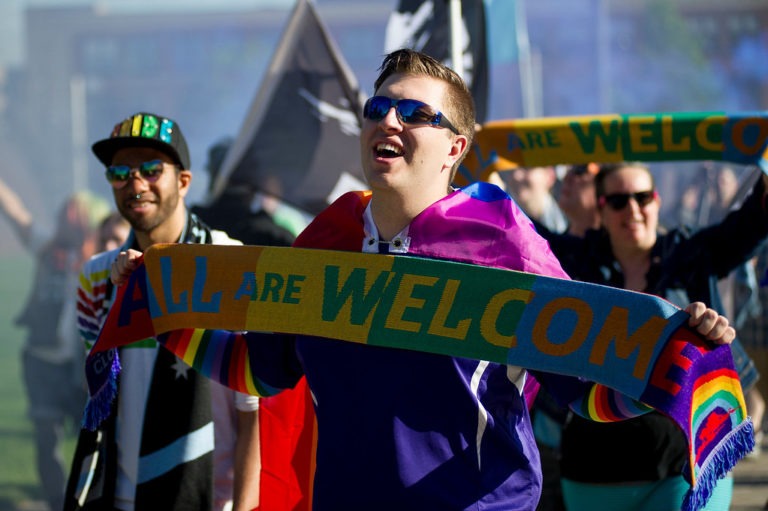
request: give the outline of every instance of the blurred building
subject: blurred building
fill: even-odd
[[[755,110],[768,108],[768,68],[761,63],[768,62],[768,3],[763,0],[737,0],[726,2],[710,0],[526,0],[528,30],[536,85],[540,90],[543,115],[573,115],[612,112],[628,113],[633,112],[703,110]],[[517,61],[507,59],[494,66],[507,66],[507,76],[517,73]],[[504,21],[495,20],[503,27]],[[493,5],[505,2],[496,0]]]
[[[95,3],[89,7],[27,9],[24,17],[26,42],[24,67],[7,71],[2,96],[6,110],[0,110],[5,137],[29,160],[28,173],[44,203],[56,204],[73,189],[84,187],[108,194],[101,169],[89,151],[90,143],[106,134],[117,121],[138,110],[156,111],[179,120],[191,145],[193,168],[202,168],[207,146],[224,135],[236,135],[289,16],[291,1],[285,7],[257,8],[235,12],[109,12]],[[763,0],[735,0],[726,3],[706,0],[525,0],[524,20],[509,10],[512,0],[493,0],[488,18],[491,31],[491,84],[490,119],[522,117],[519,50],[523,34],[530,49],[531,82],[541,115],[571,115],[596,113],[689,110],[768,109],[768,3]],[[369,90],[382,56],[387,17],[397,0],[318,0],[318,10],[364,90]],[[527,35],[514,29],[526,26]],[[202,195],[203,185],[192,189]]]
[[[91,7],[53,8],[33,8],[26,11],[26,63],[7,92],[14,95],[4,119],[18,147],[29,156],[30,169],[43,197],[58,197],[82,186],[108,194],[99,164],[90,152],[90,143],[107,135],[115,123],[134,112],[143,110],[161,113],[179,121],[190,146],[193,170],[204,166],[207,147],[223,135],[236,135],[257,89],[290,13],[290,7],[239,11],[142,14],[106,11],[95,5]],[[376,71],[372,56],[380,58],[387,8],[342,2],[341,6],[331,3],[319,12],[339,43],[346,44],[345,58],[354,66],[367,66],[371,77]],[[202,194],[204,185],[196,188]]]

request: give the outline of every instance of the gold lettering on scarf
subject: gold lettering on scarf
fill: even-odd
[[[504,307],[513,302],[518,302],[522,304],[527,304],[533,299],[533,293],[527,290],[519,289],[508,289],[494,295],[489,302],[484,312],[480,322],[480,328],[481,334],[487,342],[494,345],[504,347],[516,347],[517,341],[515,334],[505,335],[499,332],[497,328],[497,321]]]
[[[661,340],[661,335],[668,322],[662,317],[652,316],[633,333],[629,335],[629,309],[620,307],[613,307],[597,336],[589,359],[591,363],[603,366],[608,348],[613,343],[617,358],[628,359],[635,351],[639,351],[633,373],[634,378],[644,379],[653,355],[655,345]]]
[[[566,356],[578,350],[587,338],[593,322],[593,312],[588,303],[582,300],[571,297],[561,297],[548,302],[542,309],[533,328],[532,339],[535,346],[543,353],[554,356]],[[565,342],[551,343],[547,331],[556,314],[565,309],[576,312],[577,322],[569,338]]]

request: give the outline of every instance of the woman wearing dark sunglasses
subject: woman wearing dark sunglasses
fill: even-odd
[[[722,309],[716,281],[748,259],[751,253],[768,236],[768,214],[765,207],[766,175],[757,182],[752,193],[738,210],[734,211],[720,223],[694,232],[684,228],[663,231],[659,225],[660,198],[650,171],[645,165],[633,163],[602,164],[595,180],[596,205],[602,224],[602,229],[588,230],[584,236],[558,235],[541,230],[568,273],[574,279],[654,294],[681,306],[694,301],[701,301],[718,310]],[[595,423],[573,416],[563,428],[561,451],[561,471],[564,500],[569,511],[608,509],[615,511],[679,511],[687,485],[681,475],[686,458],[686,442],[682,432],[668,419],[657,413],[651,413],[631,420],[608,424]],[[757,373],[737,341],[732,345],[735,363],[745,390],[756,381]],[[706,510],[728,510],[732,494],[732,480],[726,478],[717,485]]]

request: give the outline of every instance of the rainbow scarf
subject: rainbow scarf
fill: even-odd
[[[311,249],[190,245],[156,246],[146,252],[143,264],[121,289],[86,364],[91,397],[89,422],[97,424],[112,400],[111,385],[117,370],[113,347],[160,334],[165,346],[196,369],[237,390],[264,395],[270,394],[250,372],[248,345],[243,335],[226,344],[227,331],[259,330],[311,335],[373,345],[479,359],[579,377],[600,383],[591,387],[578,411],[596,420],[616,420],[630,415],[627,408],[642,403],[669,415],[685,433],[689,442],[689,466],[685,476],[693,486],[684,504],[688,511],[702,508],[718,478],[722,477],[754,446],[753,432],[728,346],[710,347],[686,327],[686,314],[662,299],[630,291],[495,268],[416,257],[363,254],[350,251],[360,247],[360,239],[344,235],[359,228],[358,214],[343,217],[335,229],[314,229],[314,235],[331,240],[326,242],[350,252]],[[639,403],[621,400],[609,388],[616,389]],[[444,215],[446,210],[438,208],[429,214]],[[455,243],[444,248],[456,250]]]
[[[679,113],[617,114],[508,120],[487,122],[477,134],[473,145],[457,176],[458,185],[485,180],[492,172],[507,170],[520,166],[525,167],[571,163],[641,161],[680,161],[703,160],[728,161],[745,165],[756,165],[768,173],[768,112],[731,113],[721,112],[683,112]]]
[[[144,264],[120,290],[117,301],[97,343],[92,356],[121,344],[192,326],[210,329],[278,331],[334,338],[353,342],[508,363],[544,371],[581,376],[611,387],[670,416],[686,432],[690,445],[690,471],[686,474],[693,485],[689,509],[700,509],[717,478],[724,476],[752,447],[752,426],[747,416],[740,386],[728,346],[710,347],[685,328],[686,315],[659,298],[612,288],[476,266],[423,259],[303,249],[180,245],[154,247],[146,252]],[[165,345],[195,368],[219,378],[237,390],[258,393],[247,363],[247,346],[240,344],[225,358],[215,348],[216,335],[187,328],[170,337]],[[609,421],[622,414],[606,401],[594,400],[593,415]],[[414,293],[417,285],[432,290],[440,298],[420,307]],[[342,290],[367,288],[368,305],[359,306]],[[258,288],[256,282],[273,282],[268,292]],[[447,319],[458,314],[463,319],[452,325]],[[409,309],[421,309],[417,319],[410,316]],[[107,343],[105,339],[120,339],[120,343]]]

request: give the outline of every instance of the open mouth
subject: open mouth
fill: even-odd
[[[374,152],[377,157],[387,158],[391,158],[398,157],[403,155],[402,149],[393,144],[389,143],[379,143],[374,147]]]

